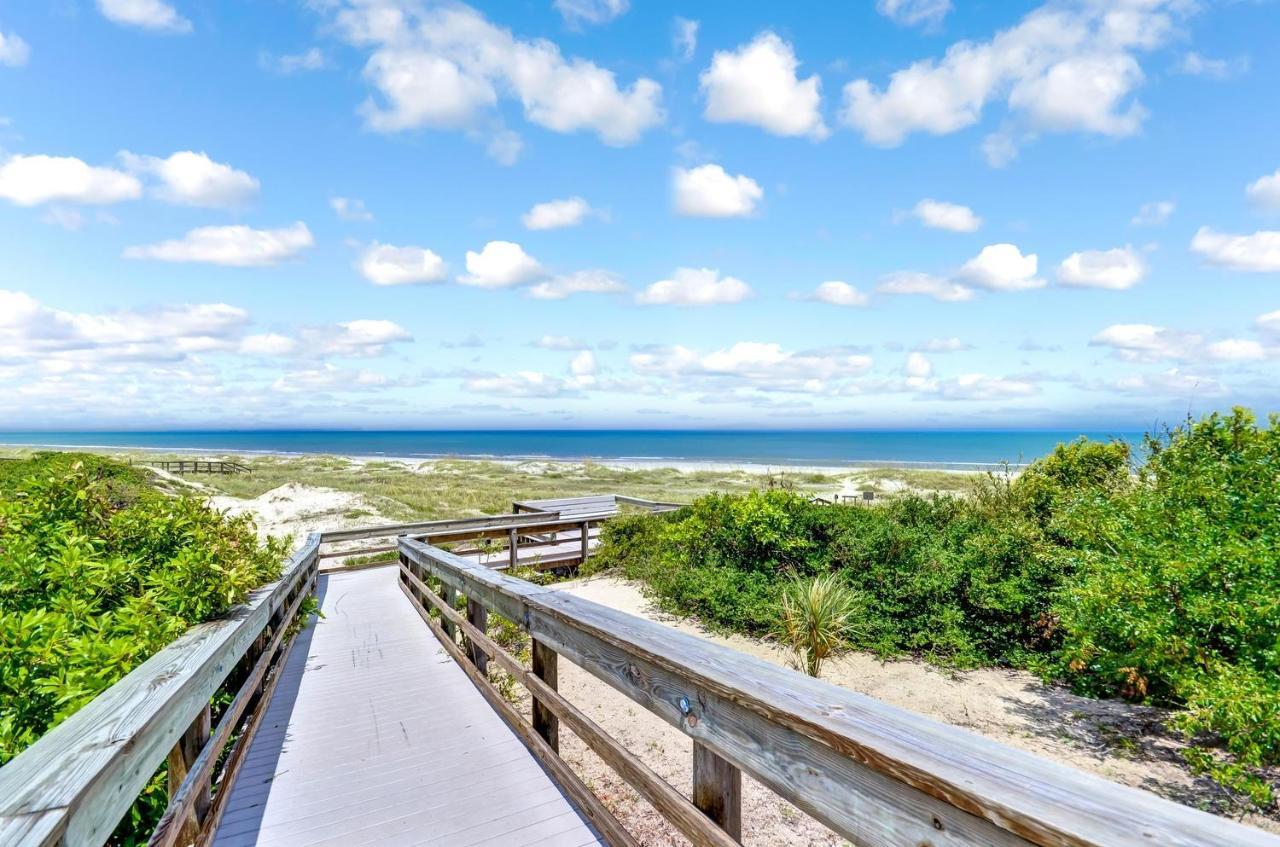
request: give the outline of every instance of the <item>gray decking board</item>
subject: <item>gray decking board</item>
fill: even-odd
[[[390,567],[320,575],[321,608],[324,615],[301,632],[232,790],[214,842],[217,847],[305,847],[373,845],[580,847],[602,843],[532,756],[487,703],[417,615],[396,584],[398,568]]]

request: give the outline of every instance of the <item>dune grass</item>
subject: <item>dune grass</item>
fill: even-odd
[[[188,474],[184,480],[214,493],[250,499],[287,483],[330,488],[362,495],[382,515],[393,520],[421,520],[510,511],[512,500],[564,497],[617,492],[632,496],[670,502],[687,502],[713,491],[736,493],[764,487],[785,487],[804,493],[829,493],[841,485],[842,477],[807,471],[766,475],[728,470],[624,469],[588,462],[534,462],[516,463],[458,459],[437,460],[414,465],[398,461],[354,461],[338,455],[234,457],[252,469],[251,475]],[[183,456],[112,450],[111,455],[145,464]],[[11,449],[0,451],[0,456],[30,452]]]

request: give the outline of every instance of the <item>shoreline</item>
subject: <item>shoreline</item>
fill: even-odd
[[[807,461],[744,459],[707,459],[680,457],[632,457],[466,454],[425,454],[417,456],[274,450],[224,450],[213,448],[27,443],[0,443],[0,449],[96,452],[118,454],[170,454],[195,456],[251,458],[270,457],[302,459],[327,456],[342,458],[355,463],[391,462],[414,466],[430,463],[450,461],[489,462],[511,466],[531,464],[556,465],[578,465],[591,464],[618,470],[653,470],[670,469],[684,473],[707,472],[740,472],[764,476],[777,473],[838,475],[873,470],[911,470],[971,473],[1024,469],[1028,463],[929,461],[883,459]]]

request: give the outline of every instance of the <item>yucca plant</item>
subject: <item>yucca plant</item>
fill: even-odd
[[[797,661],[811,677],[819,677],[823,661],[844,649],[860,630],[861,624],[859,617],[865,605],[863,596],[833,572],[809,580],[795,579],[786,586],[782,594],[779,630],[780,637],[796,654]]]

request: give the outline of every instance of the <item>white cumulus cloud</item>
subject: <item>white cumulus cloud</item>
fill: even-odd
[[[142,193],[142,184],[135,176],[116,169],[89,165],[78,158],[41,155],[12,155],[0,165],[0,197],[20,206],[32,206],[50,202],[63,202],[85,204],[110,204],[139,197]]]
[[[1131,223],[1135,225],[1144,226],[1158,225],[1167,221],[1172,215],[1176,209],[1176,204],[1172,201],[1155,201],[1143,204],[1137,214],[1132,218]]]
[[[496,240],[488,242],[480,252],[467,251],[466,256],[467,275],[458,278],[464,284],[488,288],[512,287],[530,282],[544,274],[541,265],[518,244],[513,242]]]
[[[413,246],[397,246],[375,242],[364,251],[356,265],[364,278],[377,285],[384,286],[441,282],[447,278],[447,270],[444,260],[437,254],[429,249]]]
[[[1036,394],[1039,390],[1038,386],[1029,380],[987,375],[982,373],[968,373],[949,379],[937,381],[931,385],[931,390],[944,400],[965,401],[981,400],[985,401],[1020,398]]]
[[[909,378],[922,379],[930,377],[933,371],[932,365],[929,359],[920,352],[910,352],[907,358],[904,367],[904,372]]]
[[[990,102],[1005,101],[1009,127],[991,137],[985,146],[994,165],[1012,158],[1021,139],[1038,133],[1078,131],[1114,136],[1136,133],[1147,111],[1132,96],[1145,79],[1136,55],[1161,46],[1171,38],[1177,21],[1191,6],[1181,0],[1123,0],[1117,3],[1066,0],[1045,4],[1026,15],[1020,22],[985,41],[957,41],[939,59],[922,59],[892,73],[883,87],[861,78],[845,85],[842,119],[873,144],[894,147],[916,132],[946,135],[976,124]]]
[[[361,199],[335,196],[329,199],[330,206],[338,217],[344,220],[362,222],[371,222],[374,218],[373,214],[368,210]]]
[[[977,231],[982,226],[982,219],[966,206],[927,198],[919,201],[912,212],[922,224],[929,227],[957,232],[969,233]]]
[[[104,17],[116,23],[158,32],[187,33],[192,30],[191,22],[183,17],[168,3],[158,0],[97,0],[98,9]]]
[[[320,70],[326,67],[328,62],[322,50],[318,47],[312,47],[300,53],[275,56],[266,53],[260,54],[260,64],[265,68],[284,75],[289,75]]]
[[[563,351],[576,351],[586,349],[589,345],[585,341],[568,336],[543,335],[541,338],[531,343],[535,347],[548,350]]]
[[[247,336],[241,340],[238,349],[243,354],[263,357],[282,356],[293,353],[297,348],[296,340],[277,333],[264,333]]]
[[[592,211],[587,201],[580,196],[569,197],[536,204],[522,216],[522,222],[528,230],[547,230],[575,226],[581,224]]]
[[[1271,209],[1280,209],[1280,168],[1273,173],[1261,177],[1246,186],[1246,194],[1249,200],[1262,208]]]
[[[1046,281],[1036,276],[1038,258],[1036,254],[1023,255],[1015,245],[1007,243],[987,245],[978,255],[964,264],[959,271],[959,276],[972,284],[991,290],[1008,291],[1020,291],[1043,287]]]
[[[124,258],[186,263],[193,262],[238,267],[267,266],[292,258],[314,245],[314,238],[305,223],[297,222],[289,226],[276,229],[261,230],[242,225],[200,227],[189,231],[184,237],[148,245],[127,247],[122,254]]]
[[[324,355],[368,358],[382,355],[389,344],[413,341],[413,336],[408,330],[392,321],[381,319],[358,319],[330,326],[309,328],[302,333],[304,345],[309,351]]]
[[[1150,362],[1166,360],[1185,360],[1195,358],[1203,343],[1203,336],[1149,324],[1113,324],[1093,336],[1089,344],[1110,348],[1118,358],[1128,361]]]
[[[743,123],[758,126],[774,134],[784,136],[808,136],[814,139],[824,139],[829,133],[821,115],[820,79],[816,74],[802,80],[797,75],[799,64],[791,45],[772,32],[766,31],[734,51],[717,51],[709,68],[700,75],[700,87],[706,99],[704,117],[709,121],[721,123]]]
[[[598,366],[595,355],[591,350],[581,350],[571,359],[569,368],[573,375],[581,377],[595,375]]]
[[[1058,279],[1063,285],[1121,290],[1133,287],[1145,276],[1146,268],[1140,256],[1129,247],[1104,250],[1087,250],[1073,253],[1061,262],[1057,270]]]
[[[681,61],[688,61],[692,59],[697,47],[699,21],[676,16],[673,20],[673,48]]]
[[[1210,358],[1221,361],[1255,361],[1267,358],[1267,350],[1260,342],[1250,339],[1243,339],[1229,338],[1208,344],[1207,351]]]
[[[750,286],[735,277],[721,276],[718,270],[705,268],[699,269],[683,267],[676,269],[671,278],[653,283],[637,296],[637,301],[643,304],[706,305],[739,303],[753,296]]]
[[[763,190],[756,181],[742,174],[731,176],[718,164],[707,164],[689,169],[675,168],[673,174],[673,194],[675,210],[681,215],[701,217],[738,217],[750,215],[763,197]]]
[[[589,61],[563,57],[557,45],[545,39],[524,40],[489,22],[482,14],[464,5],[383,4],[348,0],[336,5],[338,28],[352,44],[372,49],[363,76],[376,92],[360,109],[370,129],[390,133],[415,128],[476,130],[487,121],[491,123],[500,97],[509,96],[519,103],[527,120],[555,133],[594,132],[606,145],[634,144],[644,132],[662,122],[661,86],[650,78],[640,78],[621,88],[613,73]],[[509,159],[512,147],[508,142],[497,151]]]
[[[535,284],[528,289],[528,297],[544,300],[561,300],[578,293],[616,294],[625,292],[627,287],[621,278],[616,274],[607,270],[591,269],[553,276],[549,279]]]
[[[1176,69],[1182,73],[1195,76],[1201,76],[1219,80],[1224,80],[1243,73],[1247,71],[1250,63],[1246,55],[1229,59],[1211,58],[1194,51],[1188,51]]]
[[[15,33],[0,31],[0,64],[16,67],[26,64],[30,55],[30,49],[26,42]]]
[[[801,295],[801,299],[807,299],[843,307],[859,307],[867,305],[869,301],[869,295],[847,282],[835,280],[821,282],[810,294]]]
[[[1194,236],[1190,246],[1192,251],[1200,255],[1211,264],[1235,270],[1250,272],[1280,272],[1280,231],[1258,231],[1252,234],[1230,234],[1216,232],[1207,227],[1201,227]]]
[[[876,288],[877,293],[893,295],[919,295],[928,296],[943,302],[959,302],[971,300],[975,293],[973,289],[945,278],[918,272],[905,271],[888,274],[881,279]]]
[[[577,27],[586,24],[604,24],[626,13],[629,8],[629,0],[554,0],[552,5],[568,25]]]
[[[206,207],[235,207],[245,203],[257,195],[260,187],[259,181],[249,174],[225,164],[214,161],[204,152],[184,151],[176,152],[166,158],[138,155],[125,151],[120,154],[121,160],[129,171],[154,177],[159,183],[153,191],[160,200],[176,204]]]
[[[876,7],[878,12],[897,23],[908,26],[920,25],[929,28],[937,27],[952,9],[951,0],[877,0]]]

